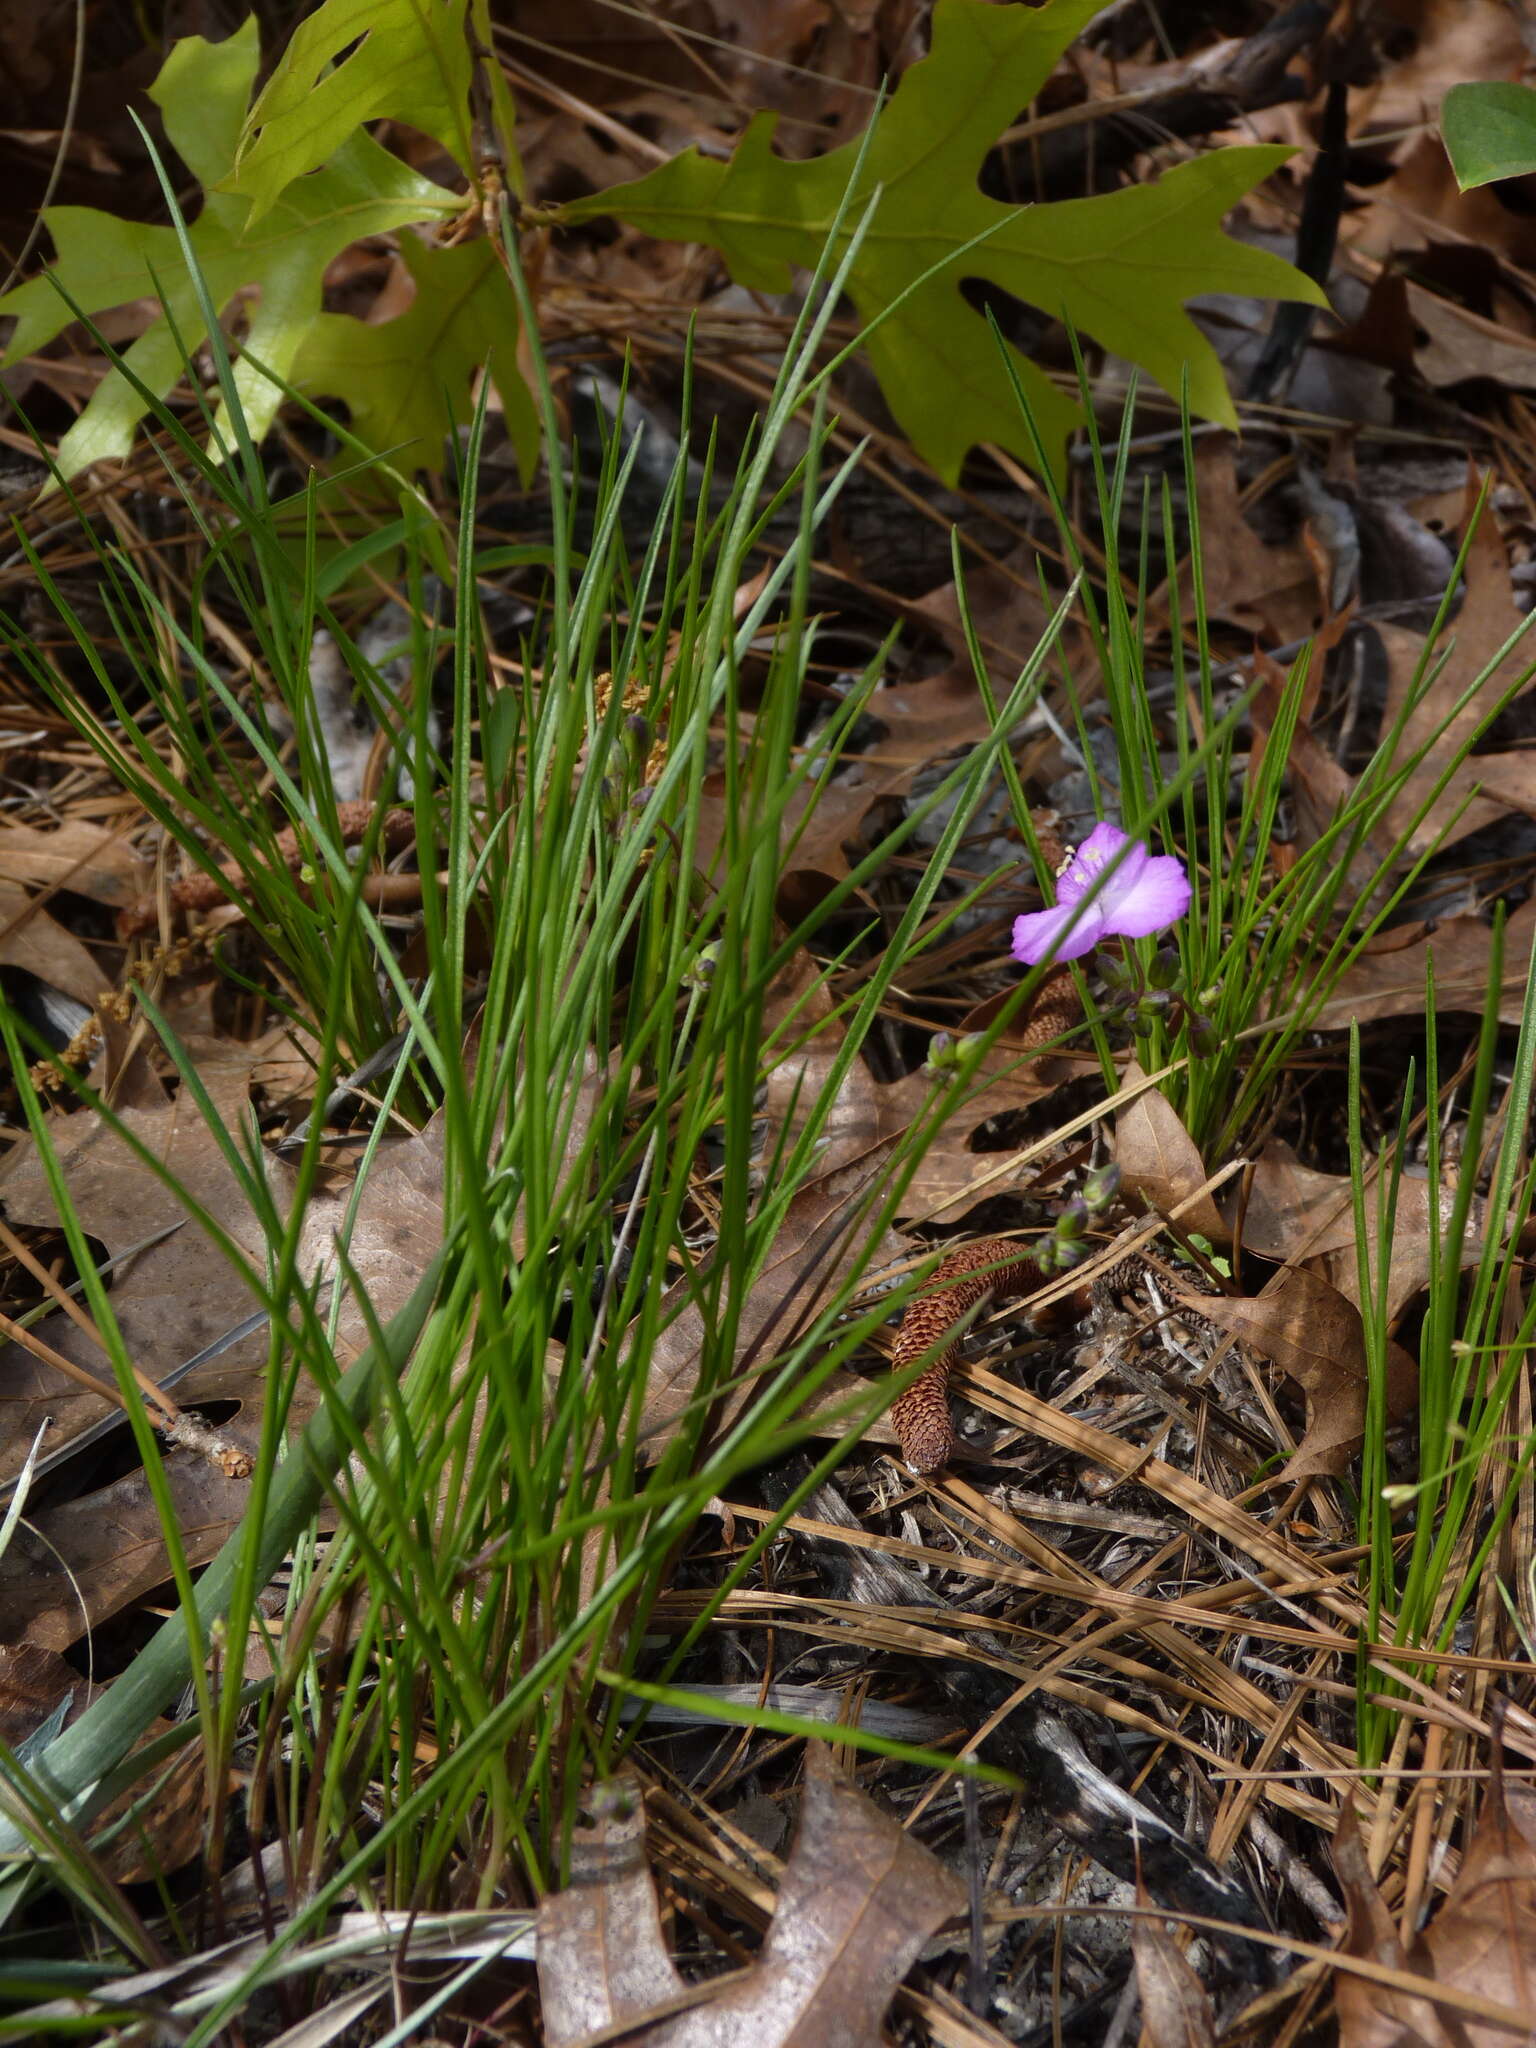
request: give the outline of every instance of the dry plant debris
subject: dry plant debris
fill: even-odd
[[[1132,1926],[1131,1943],[1142,2010],[1142,2020],[1147,2048],[1213,2048],[1217,2038],[1215,2014],[1209,1997],[1185,1955],[1158,1919],[1138,1917]],[[1138,1905],[1146,1908],[1152,1904],[1143,1889],[1138,1896]]]
[[[1443,1078],[1488,998],[1492,907],[1507,909],[1501,989],[1506,1026],[1518,1023],[1536,923],[1531,643],[1496,665],[1536,595],[1536,311],[1530,184],[1459,193],[1434,127],[1448,83],[1530,72],[1519,12],[1493,0],[1099,15],[984,167],[987,200],[1047,201],[1042,216],[1198,165],[1203,142],[1289,143],[1232,230],[1258,252],[1304,255],[1295,238],[1334,191],[1322,313],[1265,396],[1254,381],[1269,308],[1237,297],[1200,315],[1243,429],[1193,443],[1218,715],[1251,689],[1247,773],[1275,743],[1283,675],[1299,642],[1318,634],[1269,851],[1282,876],[1361,788],[1375,735],[1404,714],[1400,758],[1431,742],[1355,859],[1361,874],[1405,833],[1398,875],[1434,847],[1415,891],[1337,983],[1236,1154],[1204,1156],[1176,1107],[1121,1039],[1106,1077],[1074,984],[1013,1019],[922,1156],[874,1262],[880,1285],[940,1255],[906,1328],[823,1383],[806,1428],[841,1432],[849,1406],[954,1325],[966,1289],[951,1282],[1034,1248],[1094,1161],[1122,1175],[1118,1233],[1053,1282],[1032,1268],[1028,1309],[974,1319],[907,1411],[945,1412],[944,1470],[919,1487],[883,1455],[889,1423],[717,1604],[717,1583],[779,1503],[746,1474],[674,1559],[650,1625],[678,1635],[709,1617],[681,1677],[701,1696],[793,1698],[791,1680],[852,1724],[873,1705],[916,1703],[1031,1791],[985,1791],[971,1821],[942,1779],[863,1756],[858,1783],[832,1776],[814,1744],[799,1843],[782,1870],[755,1832],[780,1824],[799,1756],[766,1732],[646,1731],[639,1781],[593,1787],[591,1829],[539,1913],[542,2038],[622,2026],[647,2040],[876,2038],[901,1975],[938,1925],[947,1935],[901,2008],[911,2038],[1289,2042],[1329,2023],[1345,2048],[1476,2043],[1531,2025],[1534,1763],[1529,1475],[1447,1648],[1395,1656],[1364,1592],[1353,1496],[1367,1391],[1365,1324],[1344,1112],[1346,1031],[1359,1027],[1369,1193],[1386,1170],[1407,1060],[1420,1052],[1428,964],[1446,1050]],[[818,804],[787,813],[779,911],[790,930],[992,725],[966,629],[997,692],[1011,685],[1065,585],[1063,540],[1005,453],[921,464],[855,359],[838,383],[841,446],[868,431],[872,453],[818,546],[815,647],[798,728],[799,760],[867,665],[881,659],[854,739]],[[774,108],[782,172],[855,141],[882,79],[920,81],[932,10],[918,0],[690,0],[666,20],[585,0],[492,9],[531,200],[660,181],[669,157],[699,146],[718,171]],[[0,678],[0,982],[86,1031],[77,1053],[130,1127],[248,1256],[263,1254],[246,1197],[166,1063],[147,1052],[120,940],[156,916],[164,844],[135,803],[15,668]],[[955,896],[1008,871],[884,1005],[823,1129],[816,1171],[741,1303],[734,1379],[714,1397],[715,1436],[846,1273],[862,1205],[934,1098],[937,1034],[953,1048],[990,1029],[1016,985],[1007,934],[1050,901],[1005,795],[956,849]],[[681,347],[724,439],[766,398],[796,306],[791,296],[745,291],[696,240],[652,241],[623,218],[592,232],[532,221],[524,250],[560,405],[580,417],[584,377],[632,349],[628,418],[659,441],[676,426]],[[0,1561],[0,1733],[15,1744],[95,1697],[70,1659],[163,1594],[167,1552],[144,1475],[131,1465],[55,1475]],[[89,1110],[58,1111],[51,1129],[84,1228],[114,1264],[110,1298],[134,1364],[152,1381],[249,1317],[253,1296],[184,1210]],[[157,204],[115,73],[146,53],[88,38],[80,125],[66,137],[70,66],[38,21],[8,47],[33,111],[0,144],[19,169],[1,204],[5,247],[19,251],[41,198],[55,136],[72,202],[151,217]],[[757,1144],[792,1147],[843,1046],[858,992],[910,891],[907,848],[866,879],[833,942],[798,948],[769,994]],[[1100,812],[1126,799],[1092,633],[1080,615],[1048,661],[1044,712],[1011,737],[1032,831],[1050,875]],[[421,391],[364,389],[395,342],[431,343],[414,242],[389,235],[343,251],[313,293],[318,383],[357,379],[358,426],[376,442],[422,433]],[[81,511],[183,620],[203,603],[206,632],[233,685],[258,686],[262,659],[201,574],[203,539],[149,451],[81,476]],[[78,529],[38,503],[42,472],[19,428],[7,428],[7,504],[33,554],[0,563],[0,601],[71,688],[100,681],[51,617],[39,568],[93,621],[96,654],[121,688],[120,649]],[[1448,1140],[1434,1186],[1417,1125],[1388,1243],[1366,1204],[1373,1270],[1390,1254],[1384,1392],[1400,1448],[1409,1429],[1433,1241],[1454,1214],[1454,1141],[1466,1095],[1459,1081],[1422,1109]],[[231,1026],[238,979],[289,994],[249,951],[156,960],[153,975],[190,965],[203,1028],[183,1035],[231,1129],[254,1101],[310,1114],[308,1069],[270,1013]],[[1260,1991],[1205,1934],[1119,1909],[1185,1912],[1130,1856],[1117,1871],[1104,1837],[1150,1815],[1304,1960]],[[442,1131],[386,1138],[350,1255],[384,1315],[440,1236]],[[688,1215],[694,1272],[668,1294],[641,1430],[653,1457],[699,1392],[713,1178],[700,1160]],[[15,1478],[43,1419],[47,1449],[113,1409],[16,1339],[0,1361],[0,1474]],[[79,327],[7,371],[8,389],[56,447],[109,365]],[[194,1447],[166,1455],[184,1546],[195,1568],[238,1520],[249,1483]],[[1154,576],[1138,625],[1164,772],[1180,682],[1194,672],[1187,600]],[[165,1786],[163,1821],[102,1853],[115,1881],[172,1869],[207,1845],[197,1756]],[[217,1434],[246,1455],[258,1440],[268,1336],[259,1328],[173,1391],[223,1412]],[[1189,536],[1175,415],[1143,393],[1127,503],[1167,488],[1174,555]],[[57,1261],[57,1222],[38,1160],[13,1123],[0,1191],[11,1233]],[[482,539],[535,555],[545,512],[493,435]],[[995,306],[1012,342],[1027,342],[1055,407],[1075,392],[1063,336]],[[1101,596],[1117,571],[1074,459],[1066,488],[1078,554]],[[696,820],[701,889],[716,883],[730,782],[717,754]],[[430,251],[439,276],[506,298],[483,239]],[[305,1243],[310,1271],[328,1257],[350,1177],[339,1168],[314,1204]],[[36,1338],[98,1379],[101,1346],[55,1309]],[[1509,1219],[1489,1212],[1485,1172],[1454,1262],[1471,1272]],[[377,134],[412,174],[442,166],[401,110]],[[1091,354],[1090,404],[1114,437],[1125,365]],[[1364,1772],[1354,1743],[1361,1700],[1390,1718],[1385,1768]],[[491,637],[500,680],[529,683],[522,618]],[[393,558],[337,587],[350,627],[366,617]],[[497,569],[489,594],[532,613],[537,565]],[[221,891],[207,876],[170,882],[168,906],[195,918]],[[1449,587],[1471,497],[1491,486],[1459,590]],[[1435,608],[1447,598],[1452,647],[1439,670],[1422,668]],[[157,311],[140,298],[101,323],[132,344]],[[1507,1414],[1511,1441],[1532,1427],[1523,1361]],[[373,515],[336,517],[327,546],[367,542]],[[1468,1543],[1489,1525],[1497,1473],[1482,1475]],[[1120,537],[1122,588],[1134,595],[1136,522]],[[748,698],[768,671],[761,640],[742,660]],[[1092,1276],[1125,1267],[1137,1283],[1094,1298]],[[318,451],[296,432],[280,459],[303,471]],[[1444,793],[1436,762],[1474,751]]]
[[[1528,1785],[1494,1776],[1449,1893],[1424,1930],[1405,1940],[1382,1898],[1356,1820],[1346,1811],[1335,1842],[1335,1860],[1349,1909],[1346,1953],[1385,1967],[1370,1979],[1340,1971],[1334,1991],[1342,2048],[1392,2048],[1406,2040],[1429,2048],[1464,2042],[1471,2048],[1490,2048],[1518,2037],[1536,2006],[1536,1802]]]
[[[233,1410],[212,1443],[173,1439],[164,1464],[191,1562],[203,1563],[217,1551],[245,1510],[272,1352],[254,1288],[185,1204],[100,1116],[81,1111],[60,1127],[58,1161],[82,1226],[121,1267],[111,1292],[111,1305],[129,1356],[157,1384],[203,1353],[212,1355],[175,1389],[178,1404]],[[160,1519],[144,1474],[137,1469],[97,1490],[36,1513],[0,1559],[8,1639],[60,1650],[165,1580],[169,1571]],[[358,1209],[347,1255],[377,1314],[387,1318],[407,1296],[441,1239],[441,1131],[430,1127],[416,1136],[388,1141]],[[227,1156],[186,1091],[118,1109],[126,1131],[158,1161],[259,1275],[266,1241]],[[75,1390],[20,1338],[3,1347],[0,1476],[14,1479],[42,1425],[45,1452],[61,1453],[114,1408],[97,1394]],[[237,1132],[248,1107],[250,1067],[271,1048],[193,1042],[201,1076],[227,1131]],[[6,1213],[13,1227],[48,1231],[58,1222],[40,1159],[17,1160],[4,1183]],[[346,1214],[351,1188],[340,1176],[304,1215],[306,1265],[315,1276],[334,1271],[333,1238]],[[38,1329],[50,1347],[101,1379],[111,1373],[98,1336],[56,1310]],[[354,1299],[345,1299],[338,1335],[342,1358],[359,1348],[368,1328]],[[285,1207],[294,1166],[268,1154],[262,1165],[272,1197]],[[301,1383],[288,1409],[290,1427],[298,1428],[320,1403],[320,1388]],[[243,1465],[217,1455],[225,1444],[243,1455]]]
[[[761,1952],[751,1968],[703,1998],[688,1992],[669,1955],[644,1854],[644,1800],[634,1779],[613,1780],[601,1789],[601,1810],[573,1855],[571,1887],[545,1901],[539,1919],[539,1964],[547,2040],[556,2048],[572,2048],[602,2028],[642,2029],[648,2048],[701,2048],[748,2039],[767,2048],[805,2048],[829,2040],[876,2048],[887,2006],[927,1937],[964,1905],[959,1881],[892,1818],[839,1775],[824,1746],[808,1745],[800,1819]],[[686,2002],[695,2008],[668,2019],[656,2010]]]

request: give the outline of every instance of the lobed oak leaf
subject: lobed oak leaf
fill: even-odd
[[[392,117],[434,138],[467,171],[473,166],[468,111],[472,61],[465,31],[466,0],[329,0],[296,28],[243,125],[234,165],[219,188],[249,198],[253,223],[266,213],[289,184],[326,162],[340,143],[370,120]]]
[[[644,177],[569,204],[566,221],[616,214],[658,238],[706,243],[722,252],[739,284],[773,293],[789,290],[793,267],[813,267],[835,235],[834,262],[864,225],[844,285],[867,329],[863,344],[897,422],[942,478],[952,484],[971,445],[995,441],[1028,463],[1037,457],[1010,380],[1016,377],[1055,464],[1078,409],[1018,350],[1003,351],[961,287],[974,277],[1077,327],[1177,391],[1186,373],[1192,410],[1234,428],[1235,414],[1218,356],[1183,308],[1190,298],[1217,291],[1326,303],[1318,287],[1282,259],[1227,238],[1219,226],[1228,209],[1291,154],[1277,145],[1224,149],[1112,194],[1027,208],[1006,206],[982,194],[977,177],[987,152],[1043,85],[1065,48],[1100,10],[1096,0],[1052,0],[1039,8],[995,7],[982,0],[937,0],[930,56],[905,72],[871,136],[811,161],[790,162],[773,155],[774,114],[755,117],[728,162],[689,149]]]
[[[406,166],[359,129],[341,140],[322,167],[292,181],[258,214],[244,194],[221,188],[234,162],[260,58],[255,16],[221,44],[190,36],[175,43],[149,93],[161,109],[170,142],[206,190],[201,210],[186,231],[187,245],[213,310],[222,315],[241,295],[254,294],[233,376],[236,396],[253,440],[266,434],[320,319],[325,273],[334,259],[354,242],[461,211],[463,200]],[[17,321],[4,361],[11,364],[43,347],[73,319],[149,297],[162,310],[105,376],[58,448],[58,466],[65,480],[99,460],[125,457],[150,403],[126,372],[155,399],[166,398],[207,336],[202,297],[175,228],[121,219],[94,208],[58,205],[43,215],[57,251],[53,270],[0,297],[0,313]],[[440,327],[419,317],[395,339],[395,350],[367,362],[368,387],[348,382],[348,403],[409,414],[417,438],[389,450],[398,468],[437,468],[449,430],[468,417],[468,379],[444,393],[445,375],[420,353],[440,340]],[[475,333],[486,327],[486,298],[496,298],[500,344],[493,374],[521,457],[532,462],[531,408],[516,367],[517,306],[510,284],[498,271],[475,298]],[[428,297],[439,279],[460,284],[450,250],[422,251]],[[227,452],[234,437],[222,403],[213,421],[213,447]],[[335,334],[325,330],[321,361],[336,357]],[[423,409],[436,405],[429,438],[419,433]]]
[[[1315,1274],[1298,1267],[1282,1272],[1261,1296],[1250,1298],[1183,1293],[1183,1304],[1216,1326],[1224,1335],[1241,1340],[1276,1363],[1304,1392],[1307,1410],[1306,1433],[1285,1469],[1287,1479],[1342,1471],[1362,1440],[1370,1375],[1360,1311],[1340,1291]],[[1388,1417],[1395,1420],[1410,1412],[1417,1400],[1417,1366],[1403,1346],[1388,1341],[1385,1394]]]

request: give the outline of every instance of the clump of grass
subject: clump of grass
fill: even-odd
[[[339,1234],[329,1295],[301,1266],[302,1212],[321,1160],[317,1117],[284,1216],[264,1190],[255,1136],[226,1130],[146,987],[138,1000],[264,1223],[267,1255],[246,1277],[272,1320],[268,1392],[251,1513],[195,1584],[177,1538],[159,1446],[135,1405],[137,1443],[164,1518],[180,1611],[77,1724],[26,1762],[7,1758],[0,1919],[13,1916],[45,1870],[115,1955],[146,1964],[154,1944],[103,1896],[85,1840],[93,1814],[186,1743],[200,1743],[211,1801],[209,1887],[217,1901],[233,1745],[255,1727],[254,1817],[290,1845],[303,1896],[263,1956],[185,2015],[191,2048],[216,2034],[347,1893],[414,1910],[535,1893],[559,1881],[579,1795],[625,1741],[618,1705],[646,1665],[645,1618],[690,1527],[736,1474],[803,1438],[803,1404],[890,1311],[892,1297],[858,1307],[882,1239],[947,1093],[846,1200],[840,1255],[787,1321],[742,1344],[742,1315],[792,1206],[817,1180],[817,1142],[845,1074],[903,969],[948,927],[934,909],[954,851],[1042,672],[1047,641],[1000,709],[998,728],[792,932],[776,916],[783,840],[805,781],[832,774],[876,670],[806,758],[794,727],[816,635],[807,605],[814,539],[852,464],[828,472],[815,366],[827,315],[805,313],[759,434],[721,495],[691,484],[685,439],[648,550],[631,565],[619,525],[633,459],[609,447],[586,505],[549,473],[555,527],[544,630],[512,685],[498,680],[478,614],[473,501],[483,420],[464,448],[456,525],[408,494],[400,534],[409,588],[451,563],[452,611],[440,643],[418,626],[418,690],[391,754],[411,766],[423,879],[422,971],[408,975],[341,840],[318,741],[304,714],[308,646],[323,624],[365,688],[373,678],[318,588],[318,484],[305,494],[307,553],[287,546],[295,505],[267,499],[256,454],[219,465],[159,409],[210,549],[191,616],[174,613],[133,565],[101,561],[133,688],[121,687],[72,621],[106,709],[89,709],[31,648],[17,648],[96,754],[192,861],[224,875],[274,978],[269,991],[316,1039],[316,1099],[339,1070],[404,1034],[358,1174],[358,1202],[388,1151],[391,1118],[430,1112],[442,1139],[441,1228],[406,1307],[380,1328]],[[793,1144],[754,1159],[756,1099],[768,1057],[765,995],[785,966],[941,804],[954,808],[884,952],[843,1016],[840,1060]],[[697,1329],[689,1397],[658,1439],[647,1420],[652,1360],[683,1313]],[[260,683],[226,674],[202,621],[214,560],[259,653]],[[799,530],[739,619],[735,604],[767,509],[798,500]],[[728,781],[724,855],[707,887],[696,869],[700,784],[718,758]],[[756,715],[743,713],[739,674],[748,649],[771,625],[774,643]],[[131,1745],[190,1680],[196,1709],[171,1737],[130,1757]],[[92,1274],[86,1290],[129,1401],[134,1399],[109,1294]],[[336,1321],[349,1294],[373,1335],[348,1370],[335,1360]],[[227,1646],[266,1636],[275,1676],[245,1687]],[[812,405],[810,445],[782,482],[772,468],[788,422]],[[426,686],[439,643],[451,659],[440,741],[433,747]],[[292,1564],[287,1613],[268,1624],[256,1600],[285,1556]],[[279,819],[314,849],[298,873],[271,857]],[[295,740],[281,746],[258,700],[269,689],[289,704]],[[287,1403],[302,1380],[323,1397],[314,1421],[290,1431]],[[701,1207],[699,1156],[719,1129],[725,1157]],[[889,1395],[878,1384],[849,1408],[846,1442]],[[51,1158],[50,1127],[29,1093],[35,1139]],[[319,1545],[314,1517],[328,1499],[338,1529]],[[539,370],[552,446],[555,400]],[[6,1024],[24,1091],[21,1038]]]
[[[1082,616],[1098,665],[1119,766],[1114,791],[1102,791],[1080,703],[1075,697],[1082,760],[1106,813],[1118,808],[1130,833],[1187,861],[1194,888],[1190,912],[1168,939],[1122,942],[1145,978],[1159,943],[1179,951],[1173,1029],[1149,1015],[1139,1048],[1212,1168],[1224,1165],[1269,1107],[1289,1060],[1326,1012],[1340,979],[1406,898],[1440,842],[1410,852],[1423,820],[1470,764],[1477,738],[1531,679],[1525,619],[1410,751],[1403,736],[1445,667],[1444,641],[1487,492],[1478,500],[1405,699],[1324,831],[1285,868],[1270,857],[1313,656],[1306,648],[1275,691],[1264,747],[1242,767],[1236,752],[1243,702],[1222,715],[1214,686],[1196,475],[1187,411],[1182,435],[1188,526],[1184,630],[1175,514],[1168,480],[1162,484],[1160,523],[1173,628],[1175,773],[1164,773],[1146,673],[1151,549],[1144,538],[1131,573],[1121,569],[1133,392],[1112,466],[1088,406],[1088,434],[1106,573],[1100,598],[1058,487],[1045,475],[1069,560],[1082,576]],[[1369,1160],[1361,1136],[1359,1026],[1350,1025],[1350,1146],[1369,1387],[1357,1514],[1369,1622],[1361,1643],[1356,1739],[1362,1763],[1373,1767],[1408,1740],[1413,1723],[1370,1698],[1403,1694],[1374,1651],[1424,1649],[1426,1662],[1405,1668],[1431,1683],[1482,1583],[1501,1557],[1536,1455],[1536,1433],[1521,1427],[1518,1391],[1536,1333],[1536,1305],[1519,1306],[1519,1245],[1536,1191],[1530,1147],[1532,1077],[1536,1064],[1536,962],[1500,1104],[1493,1106],[1501,1065],[1502,917],[1491,935],[1487,999],[1463,1114],[1449,1213],[1432,1201],[1426,1310],[1418,1339],[1417,1481],[1389,1484],[1387,1388],[1392,1224],[1407,1148],[1416,1072],[1409,1064],[1396,1143]],[[1440,1189],[1446,1166],[1433,977],[1425,1001],[1426,1179]],[[1410,819],[1388,830],[1388,812],[1430,759],[1436,780]],[[1469,1276],[1462,1253],[1480,1192],[1487,1225]],[[1440,738],[1474,701],[1482,708],[1477,728],[1446,749]],[[1014,784],[1017,815],[1047,881],[1021,790]],[[1142,536],[1156,528],[1144,505]]]
[[[1536,1299],[1520,1301],[1521,1243],[1536,1195],[1531,1149],[1531,1108],[1536,1066],[1536,957],[1529,970],[1512,1061],[1501,1047],[1503,916],[1492,931],[1487,997],[1465,1099],[1450,1201],[1428,1204],[1429,1258],[1425,1313],[1418,1337],[1417,1479],[1389,1484],[1387,1452],[1388,1293],[1392,1267],[1393,1224],[1404,1162],[1415,1073],[1410,1066],[1396,1143],[1372,1187],[1362,1141],[1359,1033],[1352,1028],[1350,1042],[1350,1140],[1362,1309],[1371,1382],[1358,1511],[1371,1625],[1361,1652],[1358,1746],[1363,1764],[1378,1765],[1408,1724],[1367,1696],[1401,1692],[1370,1654],[1378,1644],[1445,1655],[1456,1646],[1458,1629],[1490,1572],[1518,1575],[1518,1558],[1508,1553],[1511,1526],[1536,1460],[1536,1433],[1523,1425],[1520,1392],[1536,1337]],[[1433,975],[1425,1003],[1425,1172],[1437,1192],[1448,1180]],[[1466,1252],[1480,1198],[1483,1205],[1480,1245],[1468,1273]],[[1437,1656],[1405,1667],[1430,1684],[1438,1679]],[[1374,1204],[1376,1237],[1370,1235],[1367,1202]]]

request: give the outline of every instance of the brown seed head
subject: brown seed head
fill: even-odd
[[[1021,1256],[1019,1245],[1004,1239],[982,1239],[949,1253],[936,1270],[925,1292],[908,1306],[892,1352],[892,1370],[900,1371],[934,1348],[969,1309],[990,1296],[1005,1298],[1029,1291],[1042,1277],[1032,1261]],[[891,1407],[891,1419],[905,1464],[920,1476],[940,1470],[947,1463],[955,1444],[947,1397],[948,1383],[957,1345],[951,1341]]]

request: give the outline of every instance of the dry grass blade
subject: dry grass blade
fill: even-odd
[[[1252,1559],[1261,1569],[1277,1571],[1286,1587],[1305,1587],[1350,1629],[1357,1628],[1364,1616],[1348,1576],[1319,1571],[1316,1561],[1237,1506],[1159,1458],[1150,1456],[1107,1432],[1071,1416],[994,1375],[976,1367],[968,1369],[972,1383],[984,1392],[995,1411],[1041,1438],[1156,1492],[1196,1523]]]

